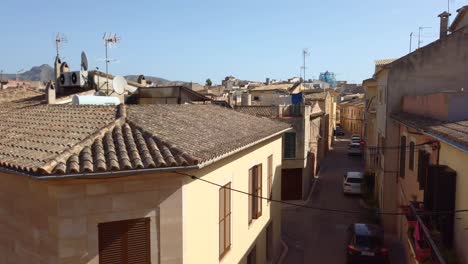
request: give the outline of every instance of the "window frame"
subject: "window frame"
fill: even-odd
[[[268,198],[267,202],[269,203],[271,202],[270,199],[273,199],[272,187],[273,183],[273,154],[271,154],[267,159],[267,188],[268,194],[267,198]]]
[[[415,143],[414,141],[410,141],[410,145],[409,149],[410,153],[408,165],[409,170],[414,171],[414,166],[415,150]]]
[[[297,138],[297,133],[295,132],[286,132],[284,135],[284,143],[283,158],[286,159],[294,159],[296,158],[296,154],[297,148],[296,150]],[[291,142],[289,142],[290,138],[287,137],[290,136],[294,136],[293,141]],[[286,151],[288,147],[293,150],[290,151]]]
[[[131,252],[134,254],[138,251],[141,257],[142,248],[134,249],[135,246],[140,247],[138,246],[144,247],[144,251],[146,255],[147,263],[151,263],[151,219],[147,217],[142,218],[123,220],[99,223],[97,226],[98,232],[98,252],[99,258],[98,263],[102,264],[105,263],[109,263],[109,255],[106,255],[106,251],[109,250],[109,241],[107,240],[110,233],[114,236],[118,237],[120,241],[120,259],[119,264],[123,264],[128,263]],[[132,245],[131,243],[134,239],[136,234],[142,234],[140,230],[144,230],[143,237],[138,239],[138,243]],[[115,250],[110,249],[110,257],[115,261]],[[115,245],[115,241],[110,244]],[[137,232],[133,234],[132,230]]]
[[[256,264],[257,262],[257,257],[256,255],[257,251],[256,253],[257,249],[255,244],[249,253],[248,252],[247,259],[247,264]]]
[[[405,178],[406,170],[406,150],[407,146],[406,145],[407,141],[407,137],[404,135],[403,134],[400,138],[400,159],[399,163],[400,168],[399,175],[401,178]]]
[[[260,218],[262,214],[262,163],[256,165],[249,169],[249,197],[248,202],[249,204],[248,209],[249,211],[248,215],[249,225],[256,219]]]
[[[221,259],[230,251],[232,243],[232,234],[231,229],[232,219],[231,202],[232,198],[231,193],[231,181],[219,189],[219,221],[218,225],[219,229],[219,259]],[[221,232],[221,225],[223,225],[223,228]],[[227,237],[227,232],[229,234]],[[221,240],[223,241],[221,245]]]

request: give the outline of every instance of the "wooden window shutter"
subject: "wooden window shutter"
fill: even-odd
[[[253,193],[252,213],[252,217],[253,219],[257,219],[258,217],[258,197],[257,199],[258,191],[258,168],[259,167],[255,166],[253,168],[253,180],[252,184],[253,186],[253,190],[252,195]]]
[[[256,195],[258,196],[257,199],[257,217],[255,218],[259,218],[262,214],[262,201],[263,203],[262,196],[262,164],[258,164],[260,165],[257,165],[257,190]]]
[[[273,199],[272,193],[273,177],[273,155],[270,155],[268,158],[267,171],[267,185],[268,183],[267,190],[268,194],[267,198],[269,199]]]
[[[409,155],[410,155],[409,158],[409,169],[413,171],[414,169],[414,164],[415,148],[415,144],[414,142],[410,142]]]
[[[253,184],[253,168],[250,168],[248,174],[248,192],[249,194],[253,194],[254,185]],[[248,195],[248,219],[249,223],[252,221],[253,217],[253,197],[250,195]]]
[[[406,165],[406,137],[404,136],[401,137],[400,150],[400,177],[404,178],[405,177]]]
[[[231,184],[229,183],[219,189],[219,249],[219,255],[220,259],[229,251],[231,244],[231,192],[230,187],[231,189]]]
[[[98,226],[99,252],[99,264],[105,264],[151,264],[150,237],[150,218],[143,218],[139,219],[101,223]]]

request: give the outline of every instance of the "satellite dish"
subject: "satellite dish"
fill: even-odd
[[[81,66],[84,71],[87,71],[88,69],[88,60],[85,52],[83,51],[82,50],[81,57]]]
[[[115,76],[113,80],[113,91],[116,93],[120,95],[123,94],[125,89],[127,85],[127,82],[124,77],[120,76]]]

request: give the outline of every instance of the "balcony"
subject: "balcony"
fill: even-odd
[[[459,264],[454,249],[444,244],[441,231],[437,230],[436,225],[437,225],[434,221],[434,217],[429,215],[427,211],[424,208],[424,204],[421,202],[412,202],[407,206],[403,206],[402,208],[407,220],[408,231],[407,231],[409,247],[415,259],[414,263],[435,264]]]

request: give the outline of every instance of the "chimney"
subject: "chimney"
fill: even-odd
[[[452,15],[446,11],[445,11],[438,16],[439,18],[440,16],[440,39],[446,36],[447,36],[449,23],[449,17]]]
[[[244,106],[250,106],[251,104],[251,94],[247,93],[243,93],[241,96],[241,105]]]
[[[46,86],[46,100],[47,104],[55,104],[56,100],[56,91],[54,86],[52,82],[50,81],[49,81]]]

